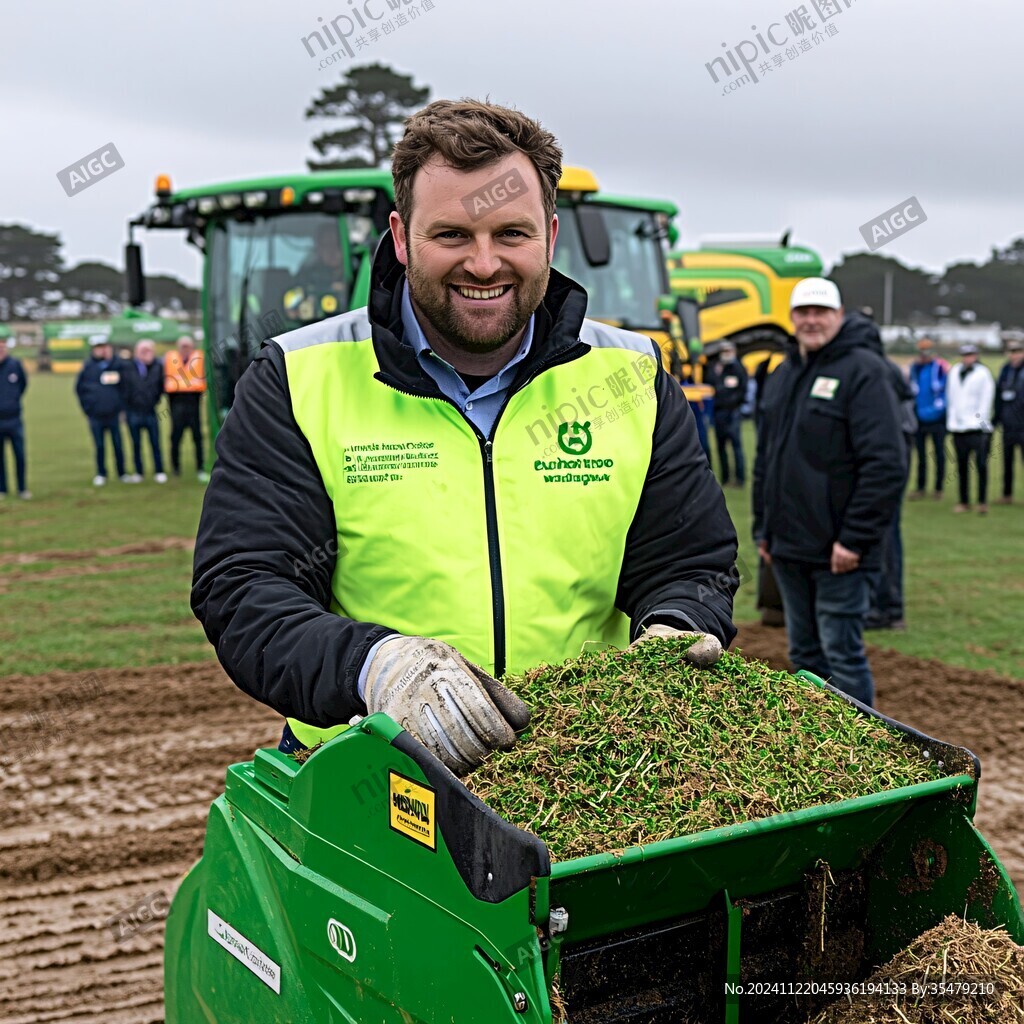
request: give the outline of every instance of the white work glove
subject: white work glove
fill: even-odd
[[[456,775],[463,776],[479,765],[493,750],[511,750],[517,734],[529,725],[530,710],[519,698],[479,667],[466,661],[453,646],[425,637],[397,636],[381,644],[368,667],[364,696],[369,713],[383,712],[391,717],[435,754]]]
[[[717,637],[710,634],[693,631],[686,631],[662,624],[652,624],[635,640],[630,645],[630,649],[650,639],[668,638],[666,639],[695,637],[699,638],[683,654],[684,659],[699,667],[710,667],[718,661],[722,653],[721,644]]]

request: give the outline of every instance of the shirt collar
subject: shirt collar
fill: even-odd
[[[430,376],[434,376],[430,369],[445,368],[456,377],[468,395],[468,390],[456,371],[450,364],[431,349],[419,323],[412,305],[407,281],[403,282],[402,317],[405,338],[413,349],[420,364]],[[534,331],[535,316],[531,315],[524,332],[520,346],[515,356],[496,374],[477,390],[482,393],[488,393],[501,387],[503,381],[507,381],[510,370],[525,359],[531,349]]]

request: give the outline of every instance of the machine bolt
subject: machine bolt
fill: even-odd
[[[515,993],[513,996],[513,1003],[515,1011],[521,1014],[527,1012],[529,1005],[528,999],[525,993],[520,991]]]
[[[560,907],[556,907],[551,909],[549,916],[549,931],[552,936],[564,933],[568,929],[569,916],[568,911],[564,908]]]

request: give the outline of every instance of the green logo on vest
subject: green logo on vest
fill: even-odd
[[[582,423],[574,421],[570,423],[563,423],[559,426],[557,441],[562,451],[571,455],[584,455],[589,451],[593,444],[589,421]]]

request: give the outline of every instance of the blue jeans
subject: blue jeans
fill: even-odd
[[[885,624],[904,618],[903,575],[903,549],[901,531],[900,514],[899,510],[882,544],[882,567],[866,574],[869,582],[870,604],[871,615]]]
[[[885,625],[904,618],[903,567],[903,547],[901,529],[901,517],[903,497],[909,477],[910,447],[913,441],[913,435],[903,434],[907,444],[907,475],[893,522],[882,543],[882,563],[879,569],[867,573],[870,597],[870,616]]]
[[[135,468],[136,474],[143,475],[142,444],[142,436],[144,430],[147,434],[153,458],[155,473],[164,473],[157,416],[154,412],[146,413],[127,411],[127,421],[132,443]]]
[[[707,415],[703,403],[699,401],[691,401],[689,404],[694,416],[699,442],[707,457],[709,465],[711,461],[711,452],[708,439],[707,420]]]
[[[943,488],[946,458],[945,448],[946,426],[945,417],[937,421],[930,423],[919,423],[916,439],[916,446],[918,459],[917,470],[917,489],[920,493],[926,490],[927,478],[927,444],[930,437],[935,457],[935,491],[941,493]]]
[[[6,456],[6,443],[9,439],[14,455],[18,491],[23,492],[27,490],[26,479],[26,468],[23,425],[20,419],[0,420],[0,493],[7,493]]]
[[[1004,426],[1003,431],[1003,497],[1011,497],[1013,493],[1014,467],[1015,452],[1018,448],[1024,457],[1024,431],[1007,430]],[[0,425],[0,436],[2,436],[2,425]]]
[[[874,685],[863,642],[863,626],[868,607],[868,582],[863,570],[837,575],[827,569],[773,558],[772,564],[784,607],[789,646],[789,657],[795,669],[809,670],[866,705],[873,705]]]
[[[730,469],[728,447],[732,446],[735,462],[735,474],[737,482],[742,485],[745,481],[745,462],[741,436],[742,417],[739,410],[716,410],[714,426],[719,459],[721,468],[721,482],[726,485],[730,480]]]
[[[89,417],[89,423],[93,438],[95,447],[97,475],[107,477],[104,434],[109,432],[114,454],[118,477],[125,475],[125,465],[119,414],[104,417]]]

